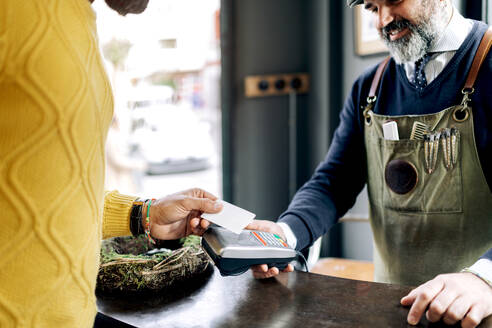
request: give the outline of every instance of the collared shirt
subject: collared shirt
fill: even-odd
[[[450,61],[462,44],[472,29],[473,25],[472,21],[463,17],[454,6],[452,16],[442,35],[431,47],[428,53],[435,53],[424,69],[426,76],[427,82],[430,83],[442,72],[444,68]],[[492,261],[488,259],[480,259],[468,269],[485,280],[492,281]],[[291,228],[286,223],[280,222],[279,224],[283,231],[290,247],[295,248],[297,244],[297,239]],[[407,62],[402,64],[408,79],[411,80],[414,74],[415,66],[415,62]]]
[[[459,13],[457,9],[453,8],[452,16],[442,35],[430,48],[429,52],[434,54],[425,67],[424,70],[427,82],[429,84],[440,74],[459,48],[473,27],[473,22],[465,18]],[[414,75],[415,67],[415,62],[406,62],[402,64],[407,77],[411,81]]]

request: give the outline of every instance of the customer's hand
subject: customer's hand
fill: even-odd
[[[255,220],[249,224],[245,229],[252,230],[256,230],[268,232],[273,233],[281,237],[285,241],[286,239],[283,231],[280,226],[276,223],[271,221],[263,220]],[[268,265],[264,264],[251,267],[253,275],[256,279],[261,279],[273,277],[279,274],[279,269],[275,267],[268,268]],[[292,265],[288,263],[288,265],[282,272],[292,272],[294,269]]]
[[[205,230],[200,224],[201,219],[200,216],[203,213],[217,213],[221,211],[222,205],[216,201],[217,197],[201,189],[196,188],[176,193],[153,201],[151,205],[150,218],[151,225],[150,230],[153,237],[164,240],[171,239],[176,239],[193,234],[201,235]],[[208,226],[208,220],[204,225]]]
[[[407,319],[409,324],[417,325],[425,311],[427,319],[431,322],[435,322],[442,319],[446,324],[452,325],[460,321],[463,328],[471,328],[475,327],[486,317],[492,314],[492,287],[487,284],[483,280],[471,273],[456,273],[439,275],[435,278],[421,285],[412,291],[406,296],[401,299],[401,304],[405,306],[411,306]]]

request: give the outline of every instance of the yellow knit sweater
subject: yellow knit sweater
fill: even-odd
[[[87,0],[0,0],[0,327],[92,327],[96,311],[94,291],[99,261],[100,238],[129,234],[129,211],[133,198],[115,192],[104,194],[104,146],[106,134],[112,115],[112,95],[98,49],[94,13]]]

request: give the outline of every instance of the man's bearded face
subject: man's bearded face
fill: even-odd
[[[119,13],[119,14],[124,16],[129,13],[134,14],[138,14],[143,12],[147,7],[149,0],[105,0],[108,6]]]
[[[415,62],[428,52],[433,43],[438,40],[447,23],[446,15],[446,11],[439,0],[421,0],[414,12],[417,13],[412,19],[414,22],[402,17],[398,17],[378,31],[389,50],[391,54],[397,63],[408,62]],[[398,39],[391,41],[390,36],[393,33],[397,33],[405,28],[409,28],[409,33]]]

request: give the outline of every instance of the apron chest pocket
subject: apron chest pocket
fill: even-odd
[[[443,162],[442,153],[438,152],[437,163],[434,171],[430,174],[425,170],[425,160],[422,140],[387,140],[380,138],[379,143],[381,158],[384,172],[381,174],[383,194],[383,207],[400,212],[431,213],[449,213],[462,211],[462,194],[461,165],[459,160],[453,169],[447,171]]]

